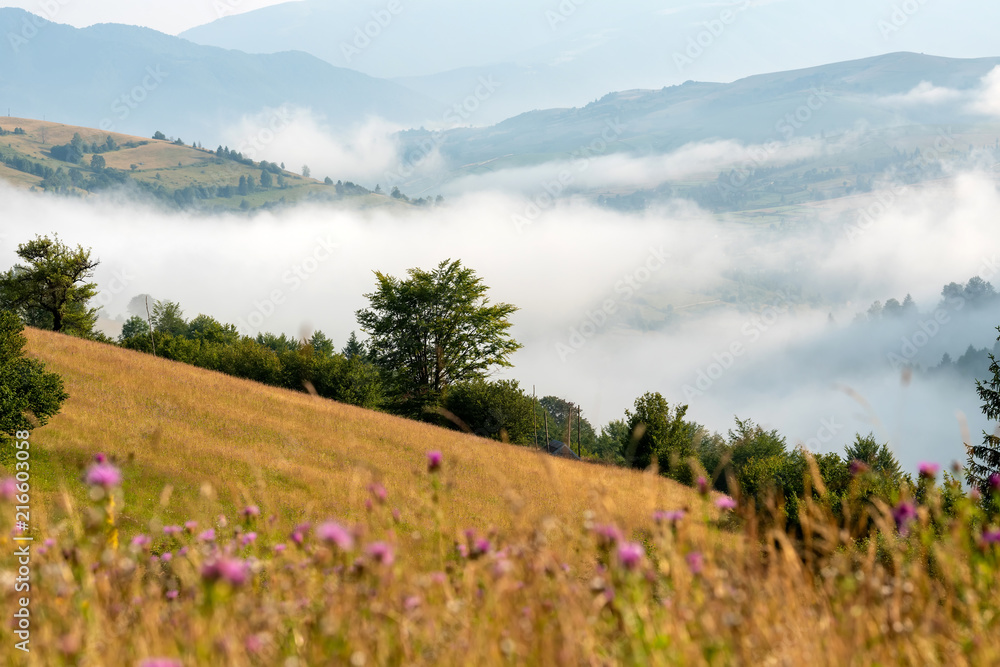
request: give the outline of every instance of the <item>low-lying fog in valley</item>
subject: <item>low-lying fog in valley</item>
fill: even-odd
[[[69,243],[91,247],[100,259],[98,301],[109,318],[122,316],[131,297],[143,293],[180,303],[187,318],[205,312],[244,331],[297,334],[320,328],[340,346],[357,326],[354,315],[374,286],[373,270],[401,276],[410,267],[428,268],[447,258],[460,258],[484,278],[493,299],[518,305],[513,333],[524,346],[501,376],[578,403],[595,427],[617,418],[645,391],[659,391],[672,403],[689,403],[689,417],[721,433],[733,425],[733,416],[749,417],[816,451],[842,450],[856,432],[874,431],[891,444],[909,471],[921,460],[964,461],[963,422],[976,442],[985,426],[972,380],[953,374],[928,372],[946,353],[956,360],[971,346],[992,349],[1000,320],[994,301],[985,309],[965,297],[942,299],[942,286],[977,276],[1000,283],[996,227],[1000,198],[992,175],[985,170],[960,173],[921,186],[884,185],[872,193],[815,205],[783,228],[708,214],[687,201],[672,201],[644,213],[622,214],[577,198],[538,198],[554,167],[498,175],[484,189],[450,197],[443,205],[404,212],[310,204],[247,216],[165,212],[144,204],[104,196],[86,201],[1,189],[5,218],[20,221],[0,238],[0,265],[12,265],[17,244],[36,234],[56,232]],[[683,148],[699,171],[717,169],[746,149],[706,145]],[[872,322],[855,321],[874,302],[909,296],[916,304],[905,315]],[[618,173],[650,166],[618,156],[609,158]],[[668,170],[680,162],[668,156],[658,160]],[[769,285],[756,300],[747,293]]]

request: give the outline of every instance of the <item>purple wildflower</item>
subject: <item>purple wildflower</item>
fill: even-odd
[[[174,525],[170,525],[163,528],[163,533],[168,536],[171,536],[179,534],[183,531],[183,527]]]
[[[93,458],[95,462],[99,464],[103,464],[107,462],[107,456],[103,453],[96,453]]]
[[[704,558],[700,552],[695,551],[688,554],[686,558],[689,568],[693,574],[700,574],[704,568]]]
[[[354,543],[353,537],[348,530],[338,523],[331,521],[319,525],[316,530],[317,537],[323,541],[335,544],[340,550],[347,551],[353,549]]]
[[[619,545],[617,553],[619,561],[624,568],[630,570],[636,570],[639,566],[642,560],[644,554],[644,550],[641,544],[633,542],[626,542]]]
[[[366,552],[373,560],[384,565],[389,566],[394,562],[394,554],[390,545],[384,542],[375,542],[367,546]]]
[[[179,594],[180,593],[176,590],[169,590],[171,591],[167,591],[166,595],[167,599],[173,600],[177,598]]]
[[[1000,492],[1000,474],[995,473],[989,477],[988,481],[988,485],[991,491],[995,493]]]
[[[257,532],[248,532],[241,537],[240,541],[242,546],[246,546],[250,544],[256,540],[257,536]]]
[[[85,478],[86,482],[92,486],[99,486],[106,489],[118,486],[121,482],[121,473],[119,469],[110,463],[96,463],[87,470]]]
[[[17,493],[17,482],[15,478],[11,477],[12,478],[6,478],[0,481],[0,498],[8,502],[13,502]]]
[[[258,517],[260,514],[260,508],[256,505],[249,505],[242,510],[242,514],[246,519]]]
[[[178,660],[167,658],[150,658],[142,661],[139,665],[139,667],[183,667],[182,663]]]
[[[151,544],[151,539],[147,536],[143,534],[139,534],[134,537],[131,541],[131,546],[143,551],[145,549]]]
[[[699,493],[703,496],[707,496],[709,492],[708,482],[705,477],[699,477],[697,480],[697,486]]]
[[[161,558],[163,562],[169,562],[172,560],[173,556],[171,552],[166,552],[162,554]]]
[[[737,505],[736,501],[732,498],[728,496],[723,496],[718,499],[715,504],[720,509],[726,511],[732,510],[736,509]]]
[[[982,538],[985,545],[995,545],[1000,544],[1000,530],[984,530]]]
[[[204,541],[209,542],[215,540],[216,534],[214,529],[208,529],[199,534],[198,539]]]
[[[223,580],[234,586],[240,586],[247,582],[249,568],[247,562],[240,560],[225,557],[205,565],[202,570],[202,577],[208,581],[214,581]]]
[[[490,553],[491,545],[489,540],[485,538],[479,538],[473,543],[472,554],[475,558],[476,557]]]
[[[669,523],[674,524],[678,523],[685,518],[686,514],[684,510],[675,510],[673,511],[658,511],[654,513],[654,521],[657,523]]]
[[[442,453],[437,450],[432,450],[427,453],[428,471],[433,473],[437,471],[441,468],[443,457]]]
[[[422,599],[418,596],[407,596],[403,602],[403,606],[405,611],[410,612],[420,607],[422,603]]]
[[[599,545],[603,547],[609,547],[622,540],[623,536],[620,530],[612,524],[598,525],[594,528],[594,532],[597,536]]]
[[[197,529],[198,523],[192,520],[185,523],[184,527],[187,532],[192,533]]]
[[[373,483],[369,485],[368,489],[371,494],[380,504],[385,502],[387,499],[387,491],[384,486],[378,483]]]
[[[903,501],[893,509],[893,517],[897,525],[898,530],[905,535],[908,531],[909,524],[917,518],[917,512],[915,507],[911,502]]]
[[[281,543],[274,545],[273,549],[275,553],[279,554],[284,552],[286,549],[286,545],[282,543]]]
[[[940,467],[937,464],[929,462],[921,462],[918,469],[920,478],[932,480],[936,479]]]
[[[858,459],[856,459],[851,462],[850,467],[850,471],[852,476],[858,476],[863,474],[869,471],[869,466],[864,462]]]

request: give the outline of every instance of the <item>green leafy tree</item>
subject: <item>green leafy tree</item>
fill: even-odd
[[[1000,475],[1000,437],[997,432],[991,433],[984,431],[982,444],[968,447],[968,457],[966,469],[966,481],[970,486],[981,490],[988,497],[986,492],[992,475]],[[982,411],[990,422],[1000,421],[1000,364],[994,354],[989,354],[990,363],[989,372],[992,377],[985,382],[977,380],[976,384],[977,392],[982,403]]]
[[[166,140],[166,136],[160,131],[156,131],[153,136],[152,138],[155,140]]]
[[[189,326],[183,317],[183,311],[178,303],[170,301],[158,301],[153,305],[152,312],[152,325],[155,332],[175,336],[185,337],[189,331]]]
[[[23,323],[14,312],[0,309],[0,440],[19,431],[30,431],[36,426],[43,425],[58,412],[63,402],[68,398],[61,378],[55,373],[47,372],[42,362],[24,356],[25,339],[23,335]]]
[[[878,443],[873,433],[869,433],[866,437],[856,433],[855,442],[845,447],[845,457],[848,462],[859,461],[863,463],[874,472],[885,475],[894,479],[902,478],[902,470],[898,461],[886,443]]]
[[[492,382],[478,378],[455,385],[448,390],[445,406],[449,411],[460,419],[478,436],[524,445],[533,444],[534,437],[532,416],[533,402],[520,388],[518,382],[510,380]]]
[[[106,167],[106,160],[103,155],[96,154],[92,156],[90,165],[91,169],[98,171],[104,170]]]
[[[624,420],[613,420],[601,429],[601,433],[597,438],[593,450],[593,454],[603,461],[617,465],[625,465],[624,454],[627,450],[630,432],[628,425]]]
[[[0,277],[0,307],[16,311],[28,325],[86,336],[90,335],[97,318],[97,310],[87,308],[88,301],[97,294],[96,284],[85,281],[92,277],[99,261],[91,258],[91,250],[78,245],[75,249],[65,245],[56,234],[53,239],[41,236],[18,246],[17,255],[26,263],[16,265]]]
[[[312,349],[315,356],[324,357],[328,358],[333,356],[336,352],[333,341],[321,331],[316,331],[311,337],[308,342]]]
[[[266,170],[262,170],[260,176],[260,184],[262,188],[271,188],[273,183],[273,179],[271,173]]]
[[[368,360],[368,356],[366,352],[364,344],[358,340],[356,334],[353,330],[342,352],[342,353],[347,359],[360,358],[363,360]]]
[[[518,309],[506,303],[491,304],[486,296],[488,288],[473,270],[462,266],[461,262],[446,260],[430,271],[411,268],[408,279],[402,280],[377,272],[377,291],[364,295],[370,300],[370,308],[357,311],[357,317],[363,331],[370,335],[369,354],[390,380],[404,412],[413,412],[439,400],[444,389],[454,384],[485,377],[493,366],[510,366],[509,356],[521,347],[509,334],[509,316]]]
[[[626,421],[629,427],[630,441],[625,459],[631,467],[645,469],[656,459],[662,472],[683,483],[691,483],[692,475],[688,460],[695,456],[693,425],[683,420],[689,406],[681,405],[672,408],[659,392],[647,393],[635,400],[634,411],[626,411]]]

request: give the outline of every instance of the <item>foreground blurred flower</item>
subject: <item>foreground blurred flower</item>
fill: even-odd
[[[139,550],[144,550],[150,545],[152,540],[148,536],[141,534],[134,537],[131,541],[131,546]]]
[[[347,551],[353,549],[354,543],[353,537],[348,530],[338,523],[331,521],[319,525],[316,530],[317,537],[322,541],[335,544],[340,550]]]
[[[373,483],[369,485],[368,489],[371,494],[380,504],[385,502],[387,498],[387,491],[384,486],[378,483]]]
[[[707,496],[709,491],[708,483],[705,477],[699,477],[697,480],[697,486],[699,493],[703,496]]]
[[[732,498],[728,496],[723,496],[716,501],[716,505],[719,509],[724,510],[734,510],[737,506],[737,502]]]
[[[436,472],[441,468],[443,457],[442,453],[437,450],[427,452],[428,472]]]
[[[391,565],[394,561],[394,554],[390,545],[384,542],[376,542],[369,545],[365,550],[373,560],[387,566]]]
[[[12,477],[10,478],[6,478],[0,481],[0,498],[8,502],[13,502],[17,492],[17,481]]]
[[[916,508],[911,502],[903,501],[893,509],[892,515],[900,532],[905,535],[908,531],[908,525],[917,518]]]
[[[869,471],[869,466],[864,462],[855,458],[850,465],[850,471],[851,475],[856,477],[865,473]]]
[[[984,544],[989,545],[995,545],[1000,544],[1000,530],[984,530],[982,538]]]
[[[249,505],[243,509],[241,513],[243,517],[248,519],[256,517],[260,515],[260,508],[256,505]]]
[[[695,551],[688,554],[686,558],[689,568],[693,574],[700,574],[704,568],[704,558],[700,552]]]
[[[106,489],[118,486],[121,482],[122,478],[120,470],[112,464],[104,462],[99,462],[90,466],[86,472],[85,479],[86,483],[92,486],[99,486]]]
[[[1000,492],[1000,474],[994,474],[989,477],[988,484],[989,488],[994,492]]]
[[[183,664],[178,660],[166,658],[150,658],[142,661],[139,665],[139,667],[183,667]]]
[[[684,510],[675,510],[673,511],[658,511],[654,513],[654,521],[657,523],[670,523],[674,524],[678,523],[685,518],[686,514]]]
[[[247,582],[249,567],[245,561],[229,558],[222,558],[207,564],[202,568],[202,577],[208,581],[214,581],[223,580],[234,586],[240,586]]]
[[[932,480],[937,478],[939,467],[937,464],[928,462],[923,462],[919,464],[919,474],[920,478]]]
[[[622,566],[629,570],[634,570],[638,568],[642,560],[644,554],[644,550],[641,544],[634,542],[627,542],[619,545],[617,554],[618,559]]]
[[[610,547],[622,540],[623,536],[620,530],[614,524],[599,525],[594,528],[594,532],[597,536],[599,545],[603,547]]]
[[[208,529],[199,534],[198,539],[204,541],[209,542],[214,540],[216,536],[215,529]]]

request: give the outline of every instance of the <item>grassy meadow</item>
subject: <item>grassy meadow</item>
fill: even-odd
[[[1,664],[18,665],[556,665],[872,665],[987,665],[1000,663],[1000,645],[994,641],[1000,620],[1000,536],[994,515],[922,478],[919,496],[892,507],[859,505],[839,522],[821,501],[804,501],[800,534],[772,528],[769,513],[729,508],[728,500],[679,486],[657,475],[560,460],[523,448],[509,446],[48,332],[26,330],[29,353],[63,376],[70,398],[59,415],[31,434],[31,653],[17,651],[13,624],[0,625]],[[4,610],[16,609],[13,504],[0,484],[0,576]],[[7,453],[0,481],[14,471]]]

